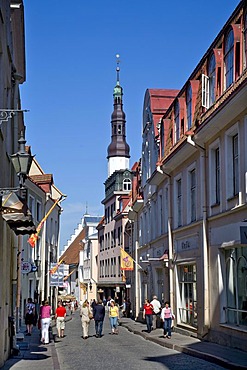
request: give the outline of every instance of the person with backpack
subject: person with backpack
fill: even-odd
[[[35,305],[32,301],[32,298],[28,298],[28,301],[25,308],[25,322],[27,331],[26,335],[29,336],[31,336],[33,326],[35,318]]]

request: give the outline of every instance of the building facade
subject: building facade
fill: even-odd
[[[241,1],[179,92],[162,117],[159,125],[158,140],[153,136],[148,138],[143,149],[141,191],[143,191],[143,203],[138,208],[138,197],[133,203],[132,209],[139,212],[137,231],[137,245],[139,254],[148,264],[146,293],[159,292],[159,275],[151,276],[150,265],[153,272],[152,257],[155,263],[162,252],[167,253],[163,281],[165,285],[165,298],[170,300],[176,315],[176,330],[225,345],[246,349],[247,312],[246,299],[247,259],[245,219],[247,209],[246,188],[247,153],[245,144],[247,129],[247,20],[246,1]],[[150,151],[146,151],[146,147],[154,146],[157,142],[157,164],[149,157]]]

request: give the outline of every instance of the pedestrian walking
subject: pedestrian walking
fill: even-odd
[[[119,308],[114,300],[112,300],[110,304],[109,315],[110,322],[111,328],[111,334],[118,334],[118,329],[117,329],[119,317]]]
[[[157,323],[159,319],[161,311],[161,304],[156,295],[154,295],[153,298],[154,299],[150,302],[153,307],[153,318],[152,316],[153,322],[152,324],[154,331],[157,327]]]
[[[171,337],[171,327],[172,321],[175,317],[175,316],[172,312],[172,310],[168,301],[166,303],[165,301],[165,306],[162,310],[161,313],[161,318],[163,321],[164,337],[168,338],[169,340]]]
[[[80,308],[80,312],[82,327],[83,335],[83,339],[87,339],[88,337],[89,327],[91,318],[93,317],[92,314],[91,310],[89,306],[89,302],[86,300],[82,305],[81,310]]]
[[[58,335],[59,338],[63,338],[64,336],[65,325],[66,309],[63,305],[61,301],[59,301],[58,304],[58,306],[55,313],[56,324]]]
[[[41,331],[41,342],[44,344],[49,344],[49,330],[51,319],[51,307],[49,304],[48,300],[45,300],[43,305],[40,307],[40,313]]]
[[[126,317],[129,318],[130,318],[131,314],[131,302],[129,298],[128,298],[126,302]]]
[[[102,337],[103,323],[105,316],[105,307],[103,304],[102,300],[98,300],[97,304],[95,306],[94,304],[93,312],[93,316],[95,323],[96,338],[100,338]]]
[[[153,307],[148,299],[146,299],[143,308],[143,317],[146,321],[148,334],[149,333],[150,333],[152,329],[152,321],[153,311]]]
[[[25,335],[30,336],[31,336],[32,330],[34,324],[35,318],[35,305],[32,301],[32,298],[28,298],[28,301],[25,308],[25,321],[27,334]]]

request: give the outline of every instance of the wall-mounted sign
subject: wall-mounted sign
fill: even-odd
[[[176,246],[177,246],[176,250],[180,252],[186,251],[198,248],[199,247],[198,242],[198,236],[190,237],[176,240]]]
[[[27,274],[31,272],[32,270],[32,266],[30,262],[22,261],[21,266],[21,271],[23,274]]]

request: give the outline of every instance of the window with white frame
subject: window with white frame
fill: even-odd
[[[233,70],[234,64],[234,36],[232,28],[228,33],[225,40],[225,48],[224,63],[225,71],[224,69],[225,81],[225,89],[226,89],[233,83],[234,75],[234,68]]]
[[[226,132],[226,149],[225,153],[226,173],[227,198],[231,198],[239,194],[239,178],[240,174],[239,167],[239,144],[238,123]]]
[[[164,232],[164,218],[163,201],[163,195],[161,190],[158,195],[158,235],[162,235]]]
[[[203,74],[202,75],[202,106],[208,109],[209,107],[209,77]]]
[[[174,206],[175,210],[175,227],[183,226],[182,225],[182,181],[181,177],[179,177],[175,179],[175,199],[174,197],[175,202]]]
[[[179,105],[177,101],[175,104],[174,114],[175,114],[174,120],[175,122],[175,142],[176,144],[179,140],[180,136],[180,124],[179,120],[180,122],[179,113]]]
[[[210,179],[209,177],[210,189],[210,204],[211,206],[215,205],[220,204],[221,198],[220,200],[221,188],[221,171],[220,150],[220,144],[219,140],[217,140],[210,146],[209,151],[209,163],[210,169],[209,173]]]
[[[233,164],[233,195],[237,195],[239,191],[239,155],[238,138],[238,134],[237,134],[232,137],[232,150],[233,160],[232,158]]]
[[[165,199],[164,216],[164,232],[167,233],[168,231],[168,220],[169,204],[169,195],[168,186],[166,186],[165,189]]]
[[[189,182],[190,200],[189,204],[190,214],[190,221],[192,222],[196,220],[196,172],[195,168],[189,171]]]
[[[190,84],[187,89],[186,95],[186,99],[187,115],[187,129],[189,130],[191,128],[192,124],[192,89]]]
[[[131,189],[131,180],[126,178],[123,180],[123,190],[126,191],[130,191]]]

